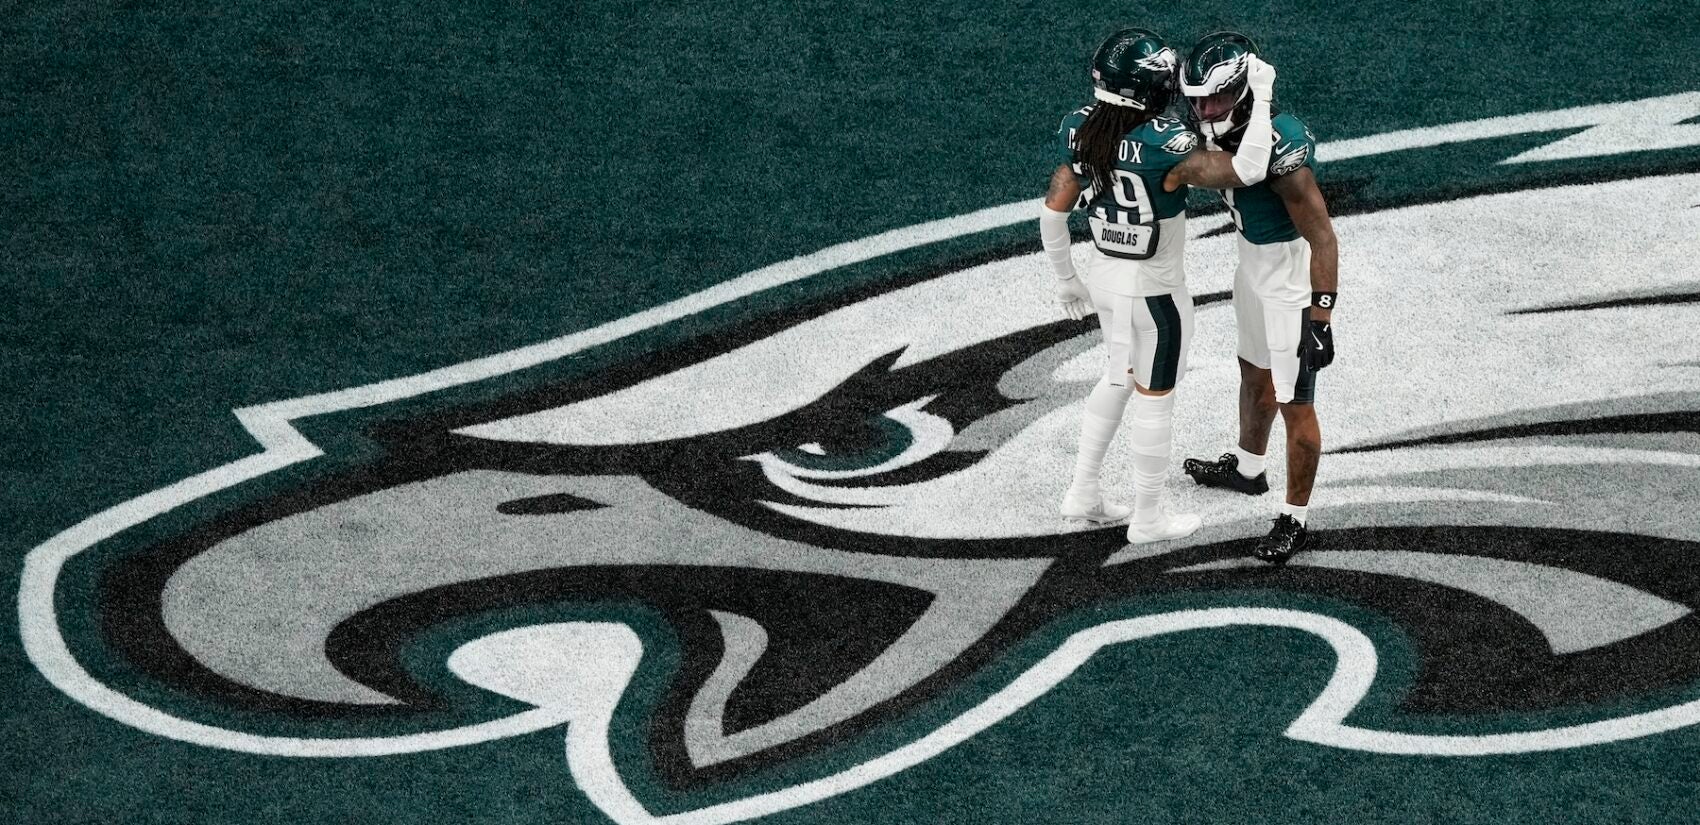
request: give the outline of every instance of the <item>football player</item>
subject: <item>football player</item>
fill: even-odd
[[[1199,136],[1181,120],[1163,115],[1175,90],[1178,56],[1157,34],[1137,27],[1117,31],[1096,50],[1090,63],[1095,101],[1063,118],[1057,137],[1058,161],[1040,215],[1041,237],[1058,280],[1055,293],[1065,315],[1076,320],[1096,311],[1108,349],[1107,369],[1087,400],[1074,476],[1060,508],[1064,518],[1102,524],[1129,518],[1130,508],[1102,500],[1099,484],[1102,459],[1133,397],[1131,440],[1135,458],[1135,500],[1127,534],[1129,542],[1142,543],[1185,537],[1201,525],[1197,515],[1169,511],[1162,496],[1171,450],[1172,392],[1185,367],[1194,307],[1184,284],[1185,193],[1163,189],[1165,175],[1186,168],[1186,179],[1217,188],[1258,183],[1268,170],[1272,139],[1268,105],[1250,111],[1235,153],[1196,151]],[[1075,274],[1067,218],[1076,207],[1087,210],[1094,249],[1089,253],[1086,282]],[[1250,86],[1261,101],[1270,97],[1275,72],[1260,61],[1247,61]]]
[[[1233,291],[1240,372],[1238,445],[1215,461],[1187,458],[1183,468],[1197,483],[1258,496],[1269,489],[1264,465],[1267,443],[1277,409],[1284,420],[1287,440],[1286,498],[1270,532],[1256,544],[1255,556],[1280,565],[1309,544],[1306,513],[1321,450],[1321,433],[1314,406],[1316,374],[1334,359],[1330,317],[1336,302],[1338,249],[1327,206],[1313,173],[1315,138],[1305,124],[1288,112],[1274,115],[1275,144],[1264,180],[1247,188],[1222,192],[1238,233],[1238,262]],[[1248,85],[1260,53],[1250,38],[1236,32],[1219,32],[1204,36],[1191,51],[1181,70],[1181,90],[1190,104],[1191,120],[1208,146],[1230,149],[1249,136],[1259,102]],[[1165,180],[1165,192],[1184,191],[1183,184],[1212,185],[1178,167]]]

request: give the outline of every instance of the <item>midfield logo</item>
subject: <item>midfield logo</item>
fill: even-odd
[[[1115,529],[1071,531],[1055,516],[1083,399],[1102,361],[1096,329],[1055,319],[1039,255],[1024,252],[807,306],[592,379],[549,384],[498,401],[371,428],[384,453],[367,467],[243,505],[173,539],[127,548],[121,539],[138,525],[323,454],[293,423],[508,377],[840,266],[1032,219],[1026,201],[892,232],[787,261],[603,327],[418,376],[236,411],[264,451],[96,514],[33,550],[27,560],[18,609],[29,658],[65,694],[125,725],[206,747],[301,757],[364,757],[448,748],[564,726],[568,769],[590,800],[622,824],[658,820],[621,778],[616,710],[656,640],[619,621],[585,619],[579,606],[636,602],[661,617],[681,651],[642,748],[668,783],[687,789],[826,751],[913,712],[1010,656],[1025,656],[1012,680],[905,744],[812,780],[665,817],[670,822],[732,822],[792,808],[872,783],[941,753],[1043,696],[1105,646],[1200,628],[1268,625],[1317,635],[1334,650],[1334,675],[1285,734],[1321,746],[1388,753],[1469,756],[1579,747],[1660,733],[1700,722],[1700,517],[1689,498],[1700,463],[1700,345],[1693,336],[1693,262],[1700,248],[1700,173],[1656,152],[1700,145],[1700,92],[1669,97],[1433,127],[1320,145],[1325,164],[1374,157],[1394,168],[1406,151],[1565,131],[1496,165],[1529,169],[1541,189],[1495,173],[1474,189],[1443,179],[1437,193],[1377,204],[1364,178],[1341,188],[1344,307],[1336,325],[1342,354],[1318,390],[1328,446],[1312,511],[1321,546],[1278,571],[1242,561],[1273,504],[1178,486],[1208,527],[1178,546],[1133,550]],[[1234,252],[1219,214],[1194,219],[1189,251],[1199,328],[1175,423],[1178,451],[1211,456],[1234,432],[1232,318],[1225,301]],[[1318,604],[1352,605],[1393,621],[1418,660],[1411,683],[1378,683],[1385,630],[1358,627]],[[1620,157],[1630,168],[1556,186],[1553,162]],[[1038,655],[1015,652],[1059,623],[1077,628]],[[71,569],[98,584],[98,598],[73,598]],[[419,662],[422,640],[450,641],[437,661]],[[1248,590],[1291,606],[1233,604]],[[1602,329],[1632,346],[1606,354]],[[1131,475],[1112,460],[1106,482]]]

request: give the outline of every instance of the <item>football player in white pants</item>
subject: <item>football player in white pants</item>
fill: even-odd
[[[1263,463],[1276,410],[1284,421],[1287,438],[1287,493],[1268,535],[1256,544],[1255,557],[1279,565],[1308,546],[1307,510],[1321,450],[1321,432],[1314,404],[1316,373],[1334,359],[1330,316],[1337,301],[1338,249],[1326,203],[1313,175],[1315,139],[1304,122],[1284,111],[1271,119],[1276,142],[1265,177],[1259,185],[1223,193],[1238,233],[1238,263],[1233,292],[1241,377],[1238,444],[1216,461],[1190,457],[1182,465],[1198,484],[1259,496],[1269,490]],[[1211,147],[1232,148],[1253,116],[1255,94],[1248,90],[1243,67],[1259,59],[1254,42],[1235,31],[1208,34],[1194,46],[1182,70],[1182,92],[1187,96],[1195,125]],[[1172,173],[1165,188],[1198,181]]]
[[[1091,61],[1095,102],[1066,116],[1058,132],[1058,160],[1040,217],[1041,237],[1058,279],[1056,292],[1064,314],[1073,319],[1097,312],[1108,352],[1105,374],[1087,399],[1074,475],[1060,508],[1064,518],[1102,524],[1129,518],[1130,508],[1103,500],[1100,488],[1100,465],[1131,401],[1133,407],[1128,438],[1135,457],[1135,497],[1127,538],[1133,544],[1181,538],[1197,530],[1201,521],[1196,515],[1169,511],[1163,493],[1171,454],[1173,390],[1184,371],[1192,329],[1192,302],[1184,284],[1185,194],[1163,190],[1163,179],[1173,170],[1185,168],[1187,177],[1221,188],[1258,183],[1267,169],[1271,140],[1267,105],[1235,153],[1195,151],[1199,137],[1182,122],[1162,115],[1175,88],[1177,56],[1155,33],[1138,28],[1119,31],[1098,48]],[[1089,258],[1089,285],[1075,275],[1067,217],[1074,208],[1087,209],[1094,247]],[[1265,98],[1272,94],[1274,70],[1259,61],[1250,69]]]

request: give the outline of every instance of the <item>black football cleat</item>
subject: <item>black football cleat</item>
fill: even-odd
[[[1238,457],[1232,453],[1225,453],[1216,461],[1188,458],[1183,461],[1183,470],[1198,484],[1203,486],[1224,488],[1250,495],[1261,495],[1269,491],[1266,471],[1248,479],[1238,471]]]
[[[1271,531],[1256,544],[1254,554],[1257,559],[1275,565],[1283,565],[1294,555],[1308,548],[1310,539],[1307,527],[1290,515],[1283,513],[1275,519]]]

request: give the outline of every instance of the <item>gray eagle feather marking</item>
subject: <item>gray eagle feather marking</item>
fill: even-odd
[[[694,703],[686,747],[699,766],[744,756],[842,722],[911,687],[963,653],[1015,605],[1051,563],[1045,559],[932,559],[866,555],[815,547],[768,536],[682,505],[634,477],[537,476],[491,471],[467,471],[375,492],[268,523],[231,538],[185,563],[169,580],[162,599],[166,627],[188,653],[213,671],[249,687],[307,700],[363,705],[394,704],[397,700],[343,675],[326,657],[325,640],[341,621],[383,602],[435,587],[531,571],[587,566],[676,565],[800,572],[886,582],[932,593],[932,603],[908,630],[863,669],[801,708],[733,735],[722,735],[721,716],[733,684],[711,680],[712,696]],[[603,503],[607,507],[551,516],[509,516],[496,511],[501,502],[564,493]],[[741,647],[757,657],[764,642],[754,638]]]

